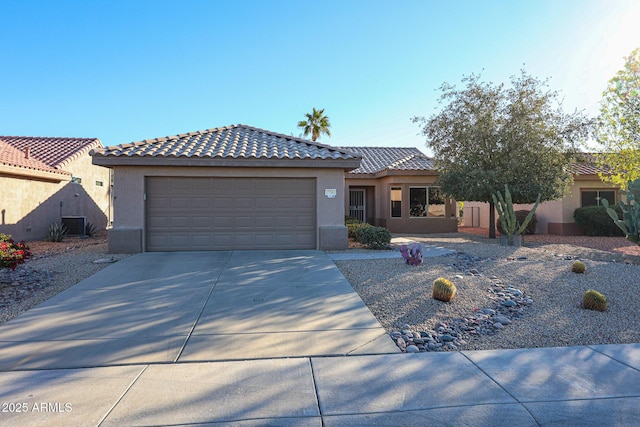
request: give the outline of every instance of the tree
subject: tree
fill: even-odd
[[[306,113],[306,120],[299,121],[297,126],[303,129],[303,135],[306,137],[311,135],[311,140],[315,142],[323,133],[330,137],[331,135],[329,118],[324,115],[324,109],[317,110],[313,108],[312,114]]]
[[[625,188],[628,182],[640,178],[640,48],[636,48],[627,58],[623,69],[619,71],[609,82],[607,88],[603,93],[596,131],[596,138],[601,146],[601,152],[597,157],[598,166],[606,172],[600,175],[602,179]]]
[[[590,121],[579,112],[568,115],[562,112],[557,92],[548,90],[548,82],[538,80],[522,71],[520,75],[511,77],[511,87],[481,82],[479,76],[473,74],[462,79],[465,86],[461,90],[445,82],[441,87],[440,103],[445,105],[441,112],[430,117],[414,117],[412,122],[420,124],[428,146],[433,151],[435,165],[439,175],[438,181],[444,193],[458,200],[488,202],[490,206],[490,222],[489,237],[495,238],[495,207],[491,195],[504,188],[505,184],[509,186],[514,203],[533,203],[540,192],[542,201],[553,200],[562,197],[572,180],[570,166],[574,162],[579,141],[588,135]]]

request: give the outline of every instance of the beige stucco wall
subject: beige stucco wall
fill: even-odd
[[[146,240],[144,232],[145,225],[144,188],[145,178],[150,176],[201,177],[243,177],[316,178],[316,189],[317,227],[338,226],[344,226],[344,171],[340,169],[300,168],[270,168],[212,167],[194,167],[114,166],[114,172],[113,229],[142,230],[142,251]],[[336,189],[336,198],[325,197],[325,189]],[[320,243],[320,236],[316,236],[316,242]]]
[[[446,206],[444,218],[409,218],[409,188],[414,187],[422,187],[435,185],[436,175],[415,175],[403,174],[401,175],[394,175],[377,178],[350,178],[348,175],[344,182],[347,188],[353,188],[368,187],[373,188],[374,202],[374,225],[385,227],[394,233],[421,233],[451,232],[457,230],[457,224],[454,202]],[[402,187],[402,218],[391,218],[391,212],[390,191],[391,187]],[[348,215],[348,191],[345,192],[345,215]],[[367,217],[371,218],[370,214],[366,213]]]
[[[2,191],[0,201],[0,232],[12,235],[15,240],[37,240],[46,238],[50,223],[61,222],[61,216],[87,216],[87,221],[95,225],[98,230],[104,230],[108,224],[109,200],[109,169],[91,164],[91,157],[87,153],[66,165],[65,170],[71,172],[73,176],[82,178],[82,184],[70,182],[71,176],[61,181],[42,180],[23,176],[6,175],[0,176],[0,187]],[[96,181],[103,181],[103,186],[98,188],[95,184]]]
[[[608,189],[615,188],[609,184],[603,182],[595,175],[576,176],[574,183],[570,187],[568,191],[562,199],[544,202],[539,205],[536,211],[537,224],[536,232],[543,234],[549,233],[560,234],[574,234],[579,231],[576,227],[573,217],[574,211],[581,206],[581,190]],[[465,213],[464,220],[464,226],[471,226],[471,219],[469,214],[471,208],[479,208],[480,218],[480,227],[489,227],[489,204],[478,202],[464,202],[464,209]],[[518,210],[523,209],[530,210],[533,206],[533,204],[516,204],[513,209]]]

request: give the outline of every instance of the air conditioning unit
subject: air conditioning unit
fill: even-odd
[[[62,224],[66,226],[69,235],[85,235],[86,225],[86,216],[62,216]]]

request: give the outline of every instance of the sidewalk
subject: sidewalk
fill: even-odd
[[[265,359],[241,361],[135,365],[73,369],[0,372],[0,394],[8,412],[0,412],[0,424],[5,426],[136,425],[177,425],[206,423],[212,425],[262,426],[447,425],[502,426],[575,425],[612,426],[637,425],[640,415],[640,344],[489,351]],[[23,403],[20,413],[14,409]]]

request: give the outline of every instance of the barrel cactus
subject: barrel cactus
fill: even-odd
[[[577,261],[572,264],[572,272],[577,273],[584,273],[586,270],[586,266],[583,262],[579,261]]]
[[[445,302],[451,301],[455,296],[457,290],[454,284],[448,280],[444,278],[439,278],[433,281],[433,286],[432,297],[437,300]]]
[[[601,311],[605,311],[608,305],[606,297],[600,293],[594,290],[589,290],[584,293],[583,299],[583,307],[586,309]]]

